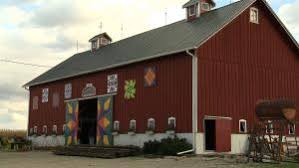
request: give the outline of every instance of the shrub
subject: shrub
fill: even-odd
[[[182,139],[175,136],[174,138],[169,137],[167,138],[162,139],[161,141],[156,141],[158,140],[146,142],[144,143],[143,152],[146,154],[150,154],[167,155],[173,155],[171,156],[177,155],[178,152],[180,152],[192,149],[192,145],[190,143],[189,144],[185,138]]]
[[[161,144],[162,143],[156,140],[152,141],[149,141],[144,143],[143,152],[146,154],[157,154]]]

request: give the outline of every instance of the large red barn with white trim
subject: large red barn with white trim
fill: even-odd
[[[223,152],[244,153],[247,145],[247,132],[256,120],[255,111],[255,105],[260,100],[286,98],[299,103],[299,75],[298,44],[270,7],[265,0],[242,0],[217,9],[211,9],[216,6],[213,0],[191,0],[184,5],[187,12],[187,19],[113,43],[108,34],[104,33],[91,39],[91,50],[75,55],[36,78],[25,85],[30,90],[29,121],[28,128],[30,137],[35,145],[42,146],[50,146],[79,143],[84,144],[90,143],[90,135],[94,137],[93,143],[108,145],[133,145],[142,146],[145,141],[171,136],[174,130],[177,136],[186,138],[193,146],[197,153],[202,153],[208,150]]]

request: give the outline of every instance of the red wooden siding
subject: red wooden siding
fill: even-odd
[[[239,119],[246,119],[250,128],[255,120],[254,108],[257,101],[263,99],[287,98],[296,101],[297,107],[299,104],[299,68],[298,53],[294,46],[268,11],[260,2],[252,5],[259,9],[260,24],[253,24],[249,22],[249,9],[244,12],[231,23],[206,42],[203,46],[198,49],[199,65],[199,101],[199,130],[203,132],[202,123],[204,115],[208,115],[232,117],[233,133],[238,133],[238,123]]]
[[[127,133],[129,125],[129,120],[136,119],[137,123],[137,132],[144,133],[146,128],[147,119],[155,117],[157,132],[164,132],[167,127],[167,119],[172,116],[176,117],[177,123],[177,132],[191,132],[192,122],[192,58],[183,53],[143,62],[96,73],[51,83],[30,88],[30,101],[33,96],[39,96],[38,110],[32,110],[32,100],[30,103],[30,112],[29,129],[37,124],[40,134],[42,125],[47,125],[49,130],[52,129],[52,125],[57,124],[59,133],[61,134],[63,125],[65,121],[64,88],[64,84],[72,83],[72,89],[73,93],[72,98],[80,98],[83,89],[87,83],[92,83],[97,89],[97,94],[102,95],[107,93],[107,75],[114,74],[118,74],[118,93],[114,99],[114,120],[120,121],[120,128],[122,133]],[[157,83],[157,87],[144,87],[144,67],[156,66]],[[136,79],[137,83],[136,89],[137,91],[135,100],[124,100],[124,80]],[[60,101],[59,108],[52,108],[52,97],[54,92],[60,92]],[[49,88],[49,103],[41,103],[41,98],[42,88]]]

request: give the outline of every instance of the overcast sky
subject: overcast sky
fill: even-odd
[[[75,43],[79,42],[79,52],[89,49],[88,39],[100,32],[100,22],[104,23],[101,31],[106,32],[116,41],[158,27],[165,25],[165,11],[167,11],[167,24],[180,20],[185,18],[185,12],[181,6],[188,0],[0,0],[0,60],[5,59],[43,65],[53,66],[68,58],[78,51]],[[21,86],[48,69],[14,64],[0,61],[0,128],[21,129],[26,129],[27,125],[28,111],[28,92]],[[298,41],[299,38],[299,0],[268,0],[272,7]],[[217,8],[227,4],[235,0],[216,0]],[[123,25],[123,34],[120,26]]]

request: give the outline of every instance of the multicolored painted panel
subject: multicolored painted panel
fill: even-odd
[[[154,67],[147,67],[149,68],[145,68],[144,73],[144,85],[145,87],[149,87],[156,86],[156,68]]]
[[[65,144],[68,145],[76,144],[78,143],[77,139],[78,127],[78,117],[79,105],[78,101],[74,101],[70,102],[67,102],[66,105],[66,121],[65,138]]]
[[[98,121],[97,126],[97,145],[113,145],[113,138],[112,133],[113,123],[112,119],[113,109],[113,96],[105,96],[107,97],[102,97],[98,98],[98,113],[97,117]]]

